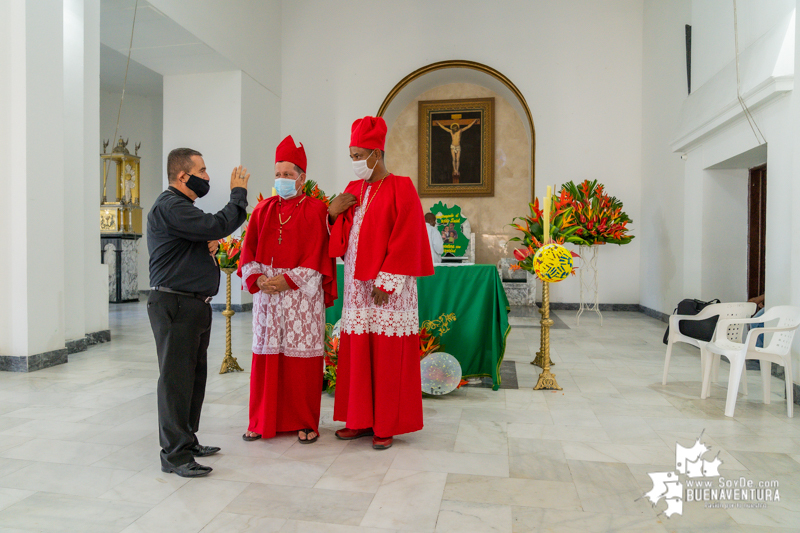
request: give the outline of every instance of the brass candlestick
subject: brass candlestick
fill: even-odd
[[[533,365],[538,366],[543,369],[544,365],[543,355],[544,349],[544,337],[540,332],[540,349],[536,353],[535,359],[529,364]],[[544,303],[543,307],[538,310],[541,316],[544,314]],[[551,360],[549,365],[554,366],[554,364]],[[548,320],[549,318],[549,308],[548,310]],[[551,325],[553,323],[551,319],[550,321]],[[549,330],[548,332],[548,340],[549,338]]]
[[[227,276],[226,303],[226,309],[222,311],[222,315],[226,318],[226,351],[219,374],[222,374],[237,371],[243,371],[235,357],[232,356],[231,339],[231,318],[235,313],[231,308],[231,274],[237,270],[234,268],[220,268]]]
[[[550,328],[554,323],[549,316],[549,283],[543,281],[542,298],[542,307],[540,311],[542,316],[541,323],[541,340],[540,351],[534,363],[541,358],[541,366],[542,370],[537,383],[534,387],[534,390],[563,390],[557,383],[555,375],[550,372]]]
[[[529,364],[533,365],[538,366],[542,368],[544,364],[542,357],[541,338],[540,340],[540,350],[536,352],[536,354],[535,359]],[[541,309],[540,312],[541,314]]]
[[[544,364],[542,355],[543,351],[543,338],[540,334],[540,350],[536,352],[535,359],[529,364],[543,368]],[[554,362],[550,361],[550,366],[555,366]],[[543,309],[539,309],[540,315],[543,313]],[[552,324],[552,319],[551,322]],[[549,339],[549,334],[548,337]]]

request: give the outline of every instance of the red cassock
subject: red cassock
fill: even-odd
[[[324,309],[336,299],[335,264],[328,254],[327,207],[319,200],[301,195],[288,201],[275,196],[264,200],[253,211],[243,245],[239,273],[253,296],[253,356],[248,430],[269,438],[279,432],[312,429],[318,433],[322,384],[324,345]],[[273,295],[259,291],[256,281],[262,274],[269,278],[283,275],[291,289]]]
[[[344,281],[341,332],[334,411],[334,419],[345,422],[347,427],[353,429],[373,428],[375,435],[383,438],[419,430],[423,427],[419,348],[419,322],[416,277],[433,275],[433,265],[420,200],[409,177],[389,175],[380,182],[368,184],[362,180],[352,181],[344,191],[358,196],[359,203],[339,217],[331,230],[330,249],[332,257],[344,256]],[[370,296],[374,286],[390,294],[388,303],[377,307]]]

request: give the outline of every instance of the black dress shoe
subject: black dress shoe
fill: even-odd
[[[203,457],[213,455],[220,451],[222,449],[218,447],[208,446],[203,446],[198,444],[188,448],[194,457]]]
[[[168,473],[175,473],[181,477],[191,478],[194,477],[200,477],[208,475],[212,471],[212,467],[201,465],[194,461],[177,466],[172,466],[166,467],[162,465],[162,471]]]

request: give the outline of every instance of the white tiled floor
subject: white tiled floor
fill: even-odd
[[[664,324],[637,313],[605,313],[603,327],[590,315],[576,328],[573,312],[558,312],[571,329],[552,330],[552,355],[561,392],[532,391],[538,369],[529,364],[538,344],[539,330],[532,318],[514,317],[515,328],[509,336],[506,359],[516,363],[520,390],[463,389],[444,397],[424,399],[426,428],[421,432],[396,438],[394,447],[381,453],[371,449],[369,439],[345,442],[333,438],[332,398],[324,394],[322,437],[316,445],[301,446],[292,435],[247,444],[240,439],[247,423],[248,373],[217,375],[223,352],[224,319],[217,313],[210,355],[210,373],[200,437],[203,443],[223,447],[221,454],[200,461],[215,467],[210,477],[189,481],[159,470],[154,390],[157,376],[154,346],[143,303],[111,306],[113,342],[71,356],[68,364],[29,374],[0,373],[0,533],[37,531],[92,532],[283,532],[384,533],[392,531],[435,532],[491,532],[718,531],[755,532],[800,530],[800,418],[786,418],[781,382],[773,378],[773,403],[762,405],[759,373],[749,372],[750,397],[739,399],[735,419],[723,417],[726,365],[721,366],[722,386],[714,386],[712,399],[699,400],[699,363],[696,349],[676,347],[668,386],[661,386]],[[779,481],[781,501],[762,509],[705,509],[702,503],[684,503],[683,515],[663,516],[664,501],[655,509],[641,496],[653,486],[647,473],[674,469],[676,441],[690,447],[703,430],[703,440],[722,461],[721,476]],[[240,313],[233,318],[234,350],[244,368],[249,369],[250,313]]]

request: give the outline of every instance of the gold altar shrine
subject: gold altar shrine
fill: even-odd
[[[135,148],[135,154],[130,154],[127,148],[128,141],[120,137],[117,144],[110,154],[105,153],[109,141],[103,142],[103,152],[100,156],[103,164],[103,196],[100,208],[100,228],[102,234],[125,234],[142,236],[142,209],[140,205],[140,158],[138,153],[141,143],[137,144]],[[110,202],[108,196],[110,168],[112,162],[115,166],[114,181],[112,192],[114,199]]]

